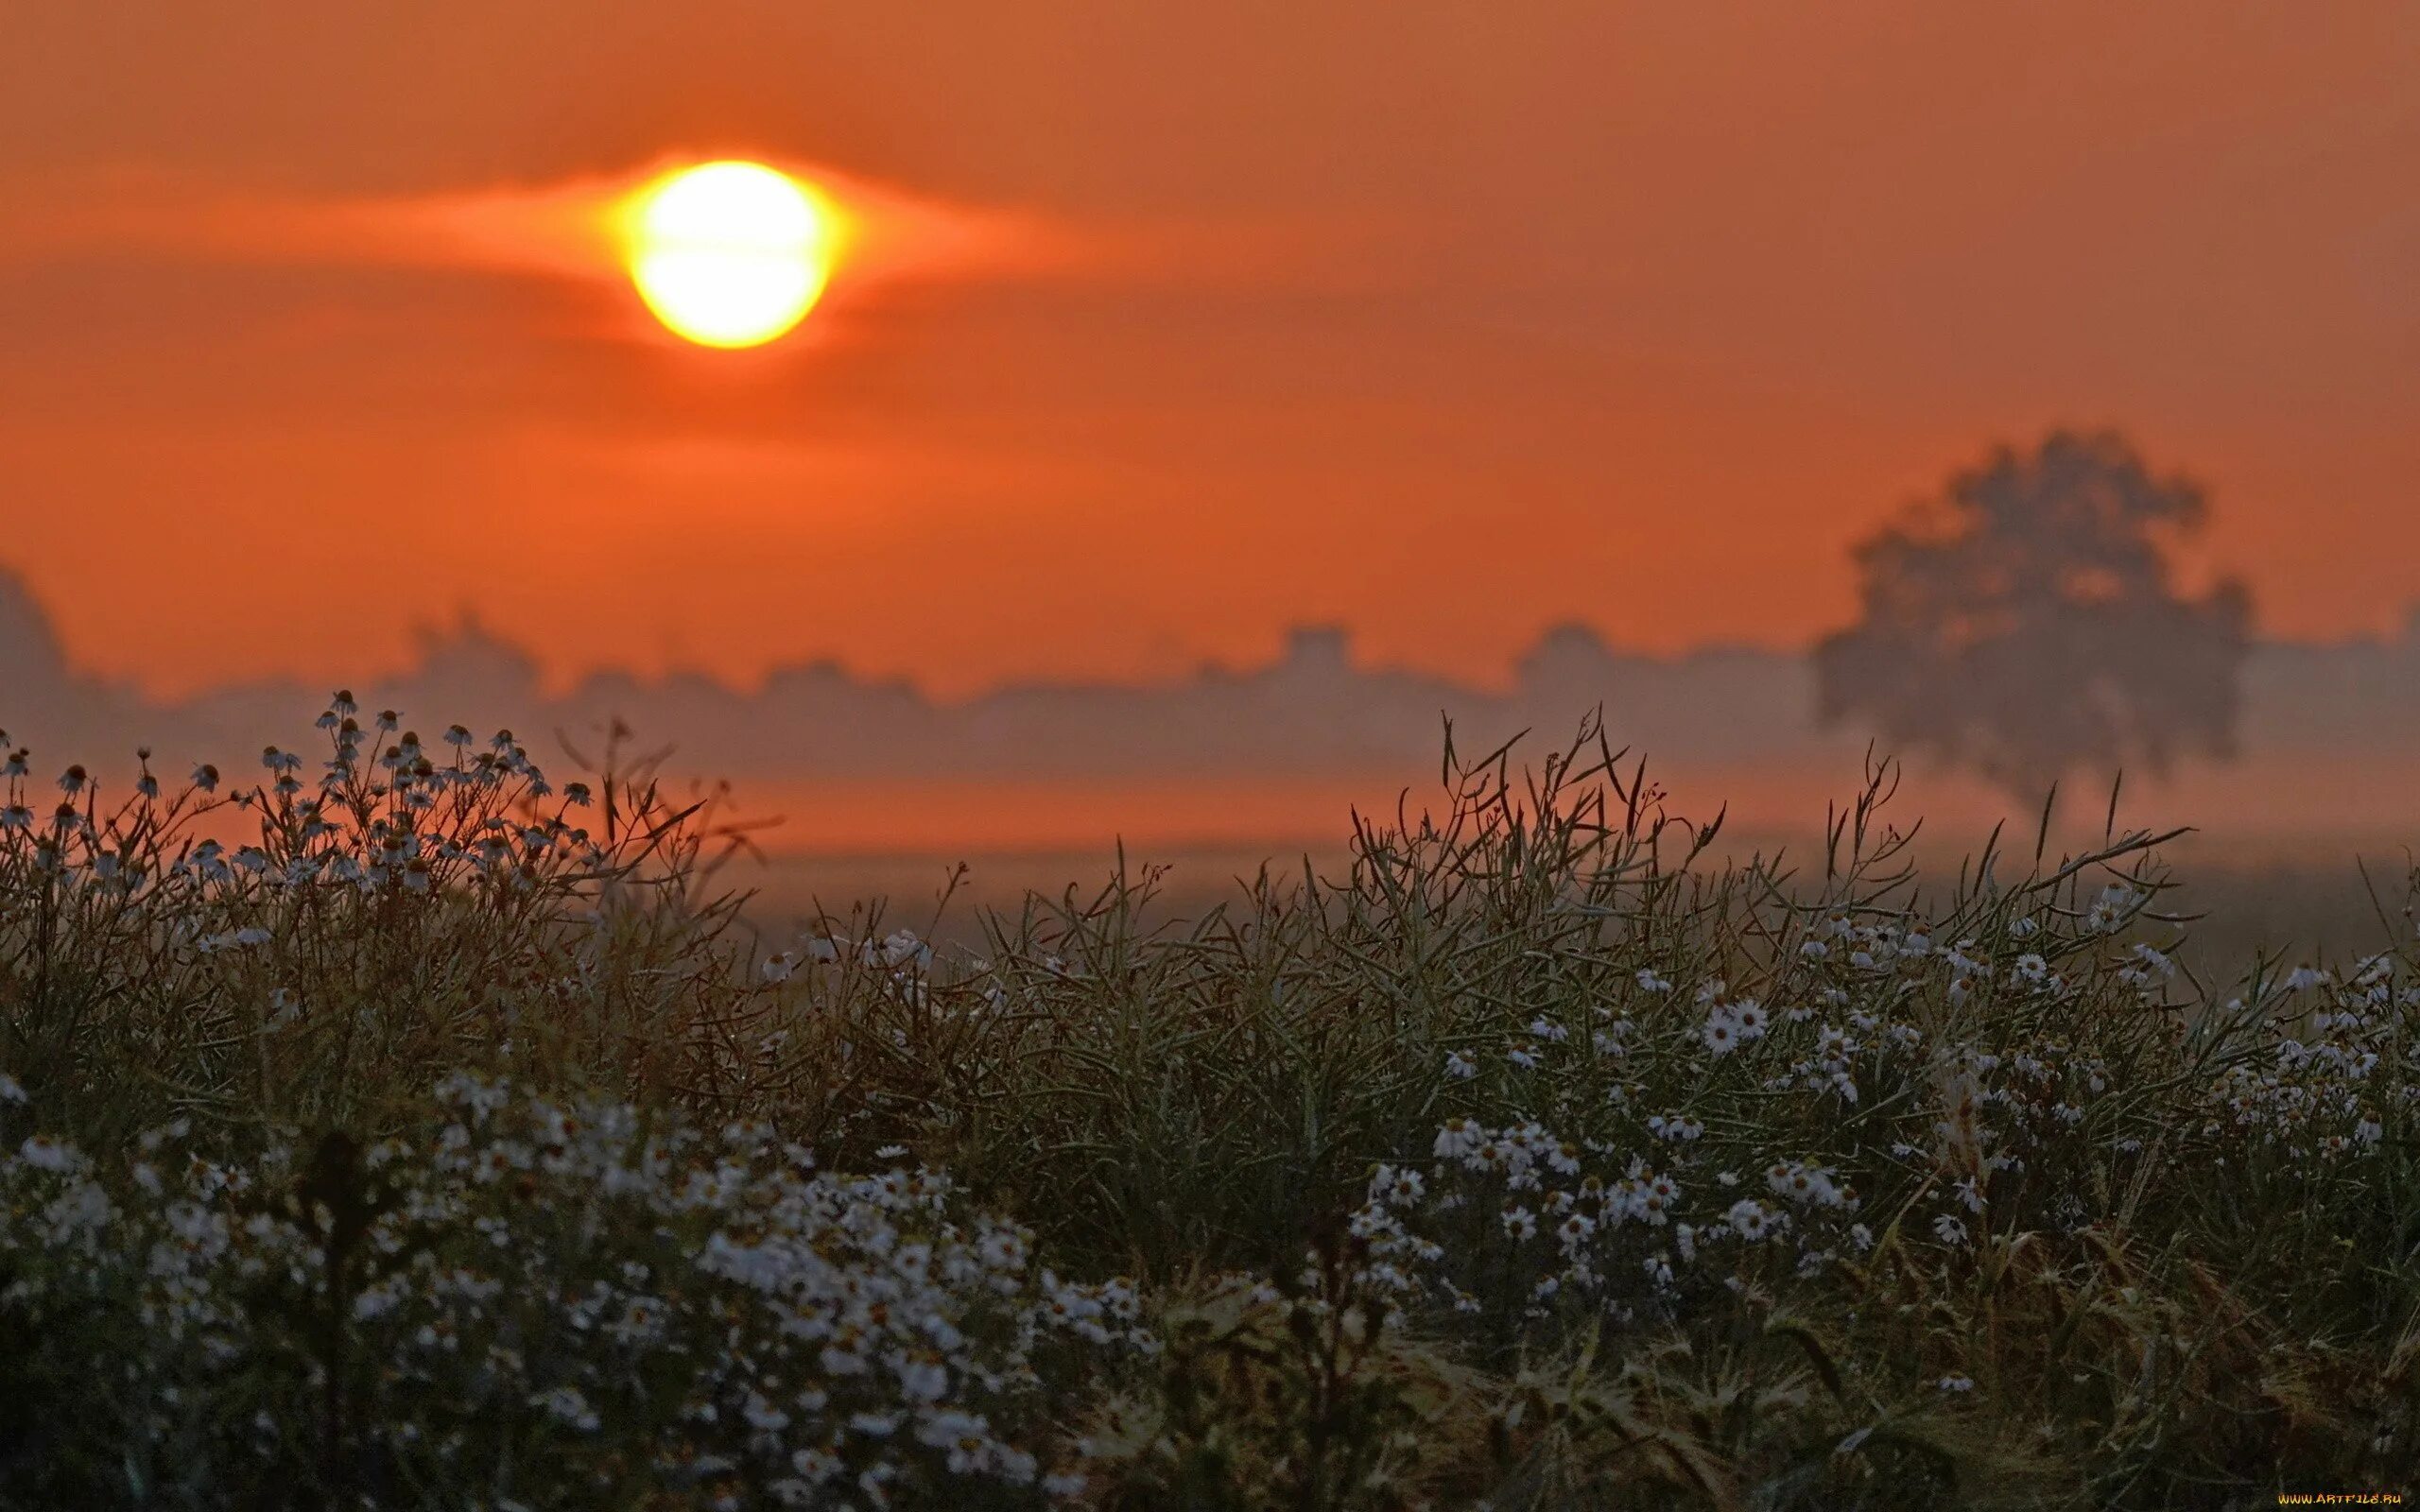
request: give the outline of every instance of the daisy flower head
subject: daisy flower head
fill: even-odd
[[[1726,1214],[1726,1219],[1733,1230],[1748,1243],[1757,1243],[1778,1231],[1785,1221],[1781,1215],[1755,1198],[1742,1198],[1734,1204]]]
[[[1700,1038],[1711,1053],[1717,1057],[1727,1056],[1742,1042],[1738,1022],[1726,1008],[1717,1008],[1701,1026]]]
[[[1440,1128],[1432,1146],[1432,1155],[1439,1160],[1455,1160],[1463,1158],[1478,1150],[1487,1138],[1487,1131],[1475,1121],[1460,1117],[1448,1118]]]

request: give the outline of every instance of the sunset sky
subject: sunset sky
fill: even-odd
[[[740,681],[820,655],[950,695],[1030,677],[1165,679],[1202,662],[1266,662],[1294,623],[1349,623],[1359,656],[1491,682],[1547,624],[1578,619],[1627,646],[1802,645],[1850,614],[1849,542],[1984,448],[2061,423],[2113,424],[2213,490],[2208,561],[2250,580],[2268,634],[2329,639],[2398,626],[2420,588],[2420,15],[2411,4],[1222,5],[429,4],[18,8],[0,53],[0,563],[25,575],[79,666],[168,695],[269,673],[348,679],[406,661],[413,626],[472,610],[564,680],[599,666],[700,668]],[[566,228],[670,164],[754,158],[829,191],[869,229],[795,335],[747,352],[689,347],[652,324],[611,251]]]

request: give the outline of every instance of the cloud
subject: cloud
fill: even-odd
[[[533,277],[596,285],[617,285],[627,281],[625,220],[632,200],[667,174],[703,158],[669,155],[609,173],[412,194],[355,197],[284,195],[212,184],[169,173],[124,171],[60,178],[13,197],[22,232],[0,249],[0,263],[33,264],[127,254],[243,265],[451,271],[470,275]],[[878,299],[904,287],[969,283],[1046,281],[1141,267],[1165,252],[1172,238],[1104,227],[1088,228],[1028,212],[950,203],[825,165],[773,154],[734,152],[762,160],[805,183],[834,221],[838,250],[830,303]]]

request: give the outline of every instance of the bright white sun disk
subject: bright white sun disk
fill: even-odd
[[[773,168],[729,160],[683,170],[645,194],[631,221],[631,272],[648,308],[674,333],[701,345],[725,348],[752,347],[776,338],[797,325],[821,294],[827,275],[826,226],[819,206],[798,183]]]

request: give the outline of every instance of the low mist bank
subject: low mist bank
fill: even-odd
[[[1119,837],[1141,849],[1301,850],[1345,835],[1348,815],[1434,799],[1447,723],[1466,759],[1530,730],[1519,756],[1535,762],[1600,709],[1609,743],[1641,757],[1673,810],[1701,821],[1727,809],[1733,833],[1814,834],[1828,805],[1862,785],[1872,736],[1817,722],[1813,668],[1798,654],[1716,646],[1668,660],[1625,652],[1578,626],[1548,631],[1495,690],[1357,662],[1343,630],[1297,630],[1280,660],[1252,670],[1210,669],[1158,686],[1020,684],[953,701],[823,662],[781,669],[747,690],[692,675],[650,680],[606,673],[552,690],[528,653],[467,623],[425,635],[413,666],[354,688],[365,710],[393,709],[429,742],[458,720],[480,733],[507,725],[562,771],[602,761],[610,728],[628,727],[623,754],[668,752],[662,769],[677,782],[728,782],[731,812],[781,822],[756,833],[766,850],[792,855],[1077,851],[1106,855]],[[2260,644],[2247,662],[2238,757],[2125,776],[2121,821],[2157,829],[2188,823],[2223,845],[2310,854],[2395,853],[2420,837],[2411,796],[2420,777],[2420,624],[2391,639],[2327,645]],[[160,699],[78,673],[45,612],[16,579],[0,572],[0,729],[33,750],[37,777],[77,761],[105,777],[130,770],[137,745],[171,781],[201,760],[244,774],[265,744],[318,753],[312,721],[329,690],[290,681],[233,685],[187,699]],[[1963,771],[1912,764],[1903,773],[1895,816],[1978,839],[2003,816],[2030,835],[2037,814]],[[2078,776],[2061,805],[2066,827],[2089,833],[2105,813],[2108,777]]]

